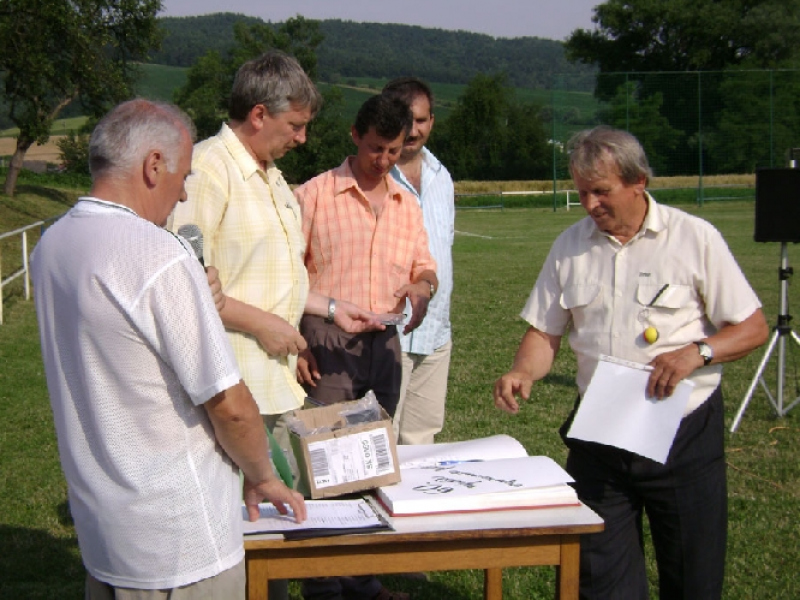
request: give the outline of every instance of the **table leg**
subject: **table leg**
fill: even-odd
[[[579,536],[575,535],[566,535],[562,536],[560,565],[556,566],[556,596],[557,600],[577,600],[579,596],[579,572],[580,550]]]
[[[268,600],[268,574],[265,565],[265,561],[261,560],[253,556],[253,552],[246,554],[247,589],[246,600]]]
[[[484,571],[484,600],[502,600],[502,568],[491,568]]]

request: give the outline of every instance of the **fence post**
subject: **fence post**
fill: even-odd
[[[0,245],[0,325],[4,324],[3,323],[3,293],[2,272],[2,245]]]
[[[25,299],[30,301],[30,275],[29,268],[28,245],[27,231],[22,231],[22,257],[24,276]]]

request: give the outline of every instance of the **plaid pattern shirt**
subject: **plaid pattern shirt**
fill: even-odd
[[[188,201],[175,206],[170,227],[174,231],[187,222],[198,225],[203,233],[205,263],[218,269],[225,294],[278,316],[297,327],[304,310],[308,294],[308,277],[304,264],[305,240],[301,231],[300,208],[277,167],[271,164],[265,172],[226,124],[219,133],[195,146],[191,173],[186,183]],[[244,380],[254,396],[262,414],[279,414],[301,407],[306,394],[296,380],[296,356],[274,357],[267,354],[254,337],[240,332],[228,331]]]
[[[416,279],[424,270],[436,270],[436,264],[430,252],[421,209],[416,199],[387,175],[386,180],[390,197],[376,217],[368,200],[359,187],[350,167],[349,157],[339,167],[318,175],[294,191],[302,210],[303,233],[307,241],[306,265],[312,291],[345,300],[377,313],[400,312],[405,308],[405,301],[394,296],[395,291]]]

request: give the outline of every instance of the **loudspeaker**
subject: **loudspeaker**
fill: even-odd
[[[755,228],[754,238],[756,242],[800,242],[800,169],[786,168],[762,168],[756,170],[756,195]]]

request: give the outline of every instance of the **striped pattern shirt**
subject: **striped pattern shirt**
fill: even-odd
[[[185,183],[189,201],[176,205],[170,227],[174,231],[187,222],[198,225],[203,233],[205,263],[218,269],[225,294],[278,316],[297,327],[304,310],[308,294],[308,277],[304,264],[305,240],[302,235],[299,206],[278,168],[271,164],[265,172],[226,124],[219,133],[195,146],[191,174]],[[262,414],[280,414],[302,406],[305,394],[296,380],[296,356],[276,357],[267,354],[253,336],[229,330],[229,336],[244,380],[252,392]]]
[[[307,241],[306,265],[312,290],[331,297],[343,299],[375,313],[402,312],[406,302],[393,296],[396,290],[413,281],[425,270],[435,270],[436,264],[430,252],[420,205],[390,177],[386,178],[390,196],[377,217],[353,175],[348,157],[341,165],[310,180],[294,191],[302,209],[303,232]]]
[[[437,264],[437,276],[439,284],[436,294],[428,306],[427,314],[421,325],[408,335],[401,334],[401,345],[404,352],[425,355],[429,355],[451,340],[450,306],[453,289],[453,271],[452,248],[454,241],[455,212],[454,197],[454,185],[449,172],[427,148],[422,148],[421,195],[409,182],[397,166],[392,169],[391,174],[401,185],[416,197],[422,209],[431,252]],[[407,310],[410,319],[410,305]]]

